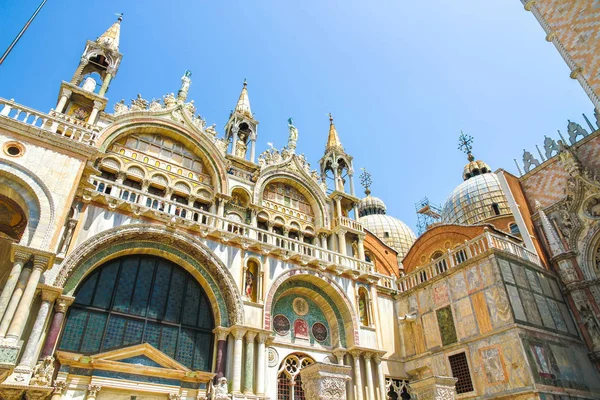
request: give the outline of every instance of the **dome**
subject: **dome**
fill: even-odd
[[[510,215],[511,213],[507,200],[500,186],[497,176],[493,173],[488,172],[468,178],[454,190],[442,208],[441,219],[442,223],[453,224],[474,224],[479,223],[487,219],[503,215]]]
[[[416,239],[414,232],[404,223],[398,219],[388,215],[382,214],[371,214],[360,217],[359,221],[362,225],[386,244],[398,252],[399,260],[404,257]]]
[[[382,200],[373,196],[369,195],[362,199],[358,205],[359,218],[367,215],[378,214],[386,214],[386,206]]]

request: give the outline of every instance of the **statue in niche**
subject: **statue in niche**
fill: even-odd
[[[587,131],[579,124],[576,123],[569,120],[568,121],[568,128],[569,139],[572,145],[576,143],[579,136],[586,137],[589,135]]]
[[[33,376],[30,382],[30,385],[35,386],[50,386],[54,372],[54,358],[51,356],[47,356],[42,360],[34,367],[33,372]]]
[[[231,398],[231,396],[228,392],[228,387],[227,378],[223,377],[219,378],[216,385],[213,385],[213,395],[211,396],[213,400],[227,400]]]
[[[246,139],[246,135],[244,133],[240,133],[236,145],[236,153],[235,155],[240,158],[245,158],[247,149],[247,145],[245,139]]]
[[[525,150],[524,149],[523,158],[524,168],[526,173],[530,171],[531,169],[536,167],[540,165],[540,162],[529,152]]]
[[[293,121],[292,118],[289,118],[288,121],[289,134],[288,143],[287,147],[292,154],[295,151],[297,139],[298,139],[298,132],[297,128],[293,125]]]
[[[85,91],[91,92],[93,93],[95,91],[96,87],[96,80],[90,76],[88,76],[85,80],[82,86],[82,89]]]
[[[359,307],[359,314],[362,325],[367,326],[369,325],[369,323],[367,311],[367,303],[366,296],[362,290],[359,295],[359,299],[358,303]]]
[[[584,305],[580,310],[582,319],[585,326],[587,330],[593,345],[593,349],[600,349],[600,326],[597,320],[588,307]]]
[[[246,270],[245,283],[245,294],[247,298],[252,300],[253,296],[254,288],[254,275],[249,269]]]

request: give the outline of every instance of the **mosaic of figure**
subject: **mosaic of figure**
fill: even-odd
[[[308,325],[306,321],[302,319],[297,319],[294,323],[294,336],[297,337],[304,338],[308,338]]]

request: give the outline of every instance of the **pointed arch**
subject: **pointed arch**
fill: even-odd
[[[63,287],[65,294],[72,295],[79,283],[95,269],[107,261],[129,254],[143,254],[156,255],[174,262],[190,272],[198,281],[211,300],[217,326],[230,326],[244,322],[243,304],[239,290],[229,270],[213,253],[209,248],[194,237],[181,232],[170,231],[161,226],[145,224],[133,224],[109,229],[81,243],[62,263],[54,283],[55,286]]]

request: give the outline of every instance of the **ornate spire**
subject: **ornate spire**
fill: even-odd
[[[364,193],[368,196],[369,196],[371,192],[370,189],[371,184],[372,186],[372,181],[371,174],[367,172],[366,168],[361,168],[362,172],[359,177],[360,179],[361,184],[364,188],[365,189]]]
[[[123,18],[123,13],[116,14],[118,18],[117,22],[113,23],[111,27],[105,32],[97,38],[96,42],[101,45],[115,52],[119,52],[120,30],[120,25]]]
[[[540,202],[536,200],[535,203],[536,209],[539,215],[542,228],[546,237],[553,257],[565,252],[564,251],[564,247],[549,219],[543,210]]]
[[[245,115],[252,119],[253,119],[253,115],[251,111],[250,103],[247,88],[247,82],[244,78],[243,87],[234,111],[235,112],[240,113]]]
[[[343,147],[340,140],[335,126],[333,120],[332,114],[329,112],[330,125],[328,139],[326,147],[326,153],[331,150],[338,150],[342,152],[344,151]]]

